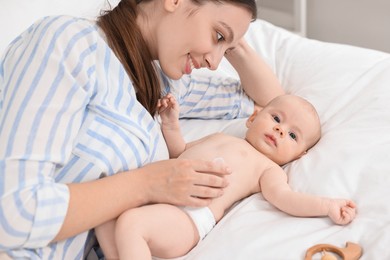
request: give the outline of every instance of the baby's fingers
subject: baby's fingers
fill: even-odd
[[[347,205],[350,209],[351,208],[355,209],[356,207],[356,205],[353,201],[349,200],[347,201]]]
[[[165,98],[161,98],[163,99],[160,99],[161,106],[166,107],[168,106],[168,100]]]
[[[346,207],[345,207],[343,211],[347,214],[353,218],[351,219],[355,218],[356,214],[356,208]]]
[[[165,111],[168,107],[168,103],[166,98],[165,97],[160,99],[159,98],[157,106],[158,110],[158,111],[160,114]]]
[[[351,222],[355,217],[356,216],[356,212],[355,209],[349,207],[346,207],[342,208],[341,216],[342,218],[342,224],[347,224]]]

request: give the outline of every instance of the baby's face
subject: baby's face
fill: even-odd
[[[317,142],[320,137],[320,123],[316,112],[308,102],[296,96],[286,95],[277,98],[259,112],[250,117],[247,122],[248,129],[246,135],[246,139],[252,146],[278,164],[282,165],[300,157],[312,146]]]

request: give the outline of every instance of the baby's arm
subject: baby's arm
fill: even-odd
[[[264,172],[260,179],[260,185],[263,196],[272,204],[281,210],[291,215],[305,217],[328,216],[334,223],[342,225],[348,224],[355,218],[356,212],[356,206],[353,201],[346,199],[339,199],[325,198],[317,196],[296,192],[292,190],[287,181],[287,177],[283,170],[279,167],[275,166]]]
[[[158,112],[160,116],[161,120],[161,127],[169,152],[170,158],[177,158],[185,149],[186,143],[181,133],[180,125],[179,120],[179,105],[175,98],[172,94],[168,94],[159,100],[158,105]]]

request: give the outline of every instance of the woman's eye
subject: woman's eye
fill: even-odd
[[[224,41],[225,38],[224,37],[221,33],[217,32],[217,40],[218,42],[223,41]]]
[[[275,115],[272,116],[275,122],[280,123],[281,121],[279,117]]]
[[[297,137],[295,133],[291,132],[289,132],[289,136],[294,140],[297,140]]]

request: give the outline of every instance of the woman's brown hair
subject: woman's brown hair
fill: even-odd
[[[136,2],[132,0],[122,0],[114,9],[105,13],[99,17],[98,24],[105,33],[109,45],[123,65],[127,73],[130,77],[136,89],[137,97],[138,101],[145,107],[153,117],[156,112],[157,106],[157,102],[160,97],[161,91],[160,85],[155,66],[152,61],[152,57],[146,43],[136,22],[137,13]]]
[[[151,54],[136,22],[137,14],[137,4],[142,1],[154,1],[152,0],[121,0],[115,8],[102,14],[98,20],[98,25],[105,33],[109,45],[123,65],[127,73],[130,77],[136,89],[138,101],[145,107],[152,116],[156,114],[158,100],[161,95],[161,90],[160,83],[155,66],[153,62]],[[255,19],[257,12],[255,0],[190,0],[199,5],[209,1],[220,3],[228,3],[242,6],[252,13],[252,18]]]

